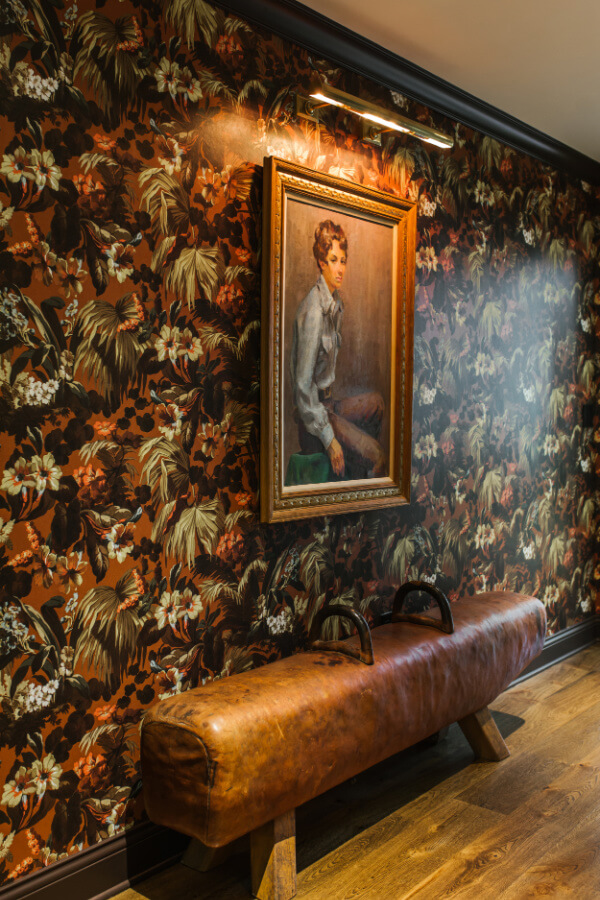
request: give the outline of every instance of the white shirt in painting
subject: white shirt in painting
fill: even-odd
[[[295,405],[307,431],[321,440],[324,448],[329,446],[334,436],[326,408],[319,399],[319,391],[331,387],[335,379],[335,370],[338,351],[341,344],[341,328],[343,313],[343,304],[337,291],[330,292],[322,275],[299,305],[294,323],[290,367]]]

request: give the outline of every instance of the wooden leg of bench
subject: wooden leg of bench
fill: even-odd
[[[295,809],[254,830],[251,834],[251,851],[252,891],[254,896],[260,900],[289,900],[296,895],[296,870]]]
[[[488,708],[486,707],[458,721],[459,725],[478,759],[489,761],[499,761],[509,756],[510,752],[507,747]]]

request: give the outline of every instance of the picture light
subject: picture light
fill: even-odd
[[[364,122],[363,139],[372,143],[381,144],[381,133],[392,131],[409,134],[437,147],[447,149],[453,147],[454,139],[444,133],[409,119],[399,114],[388,111],[367,101],[344,92],[327,84],[321,84],[308,97],[296,94],[296,114],[319,123],[318,110],[326,106],[331,106],[343,109],[359,116]]]

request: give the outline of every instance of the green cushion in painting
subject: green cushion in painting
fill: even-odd
[[[289,486],[304,484],[318,484],[333,480],[333,476],[328,455],[324,453],[305,454],[301,453],[296,453],[291,455],[288,463],[284,485]]]

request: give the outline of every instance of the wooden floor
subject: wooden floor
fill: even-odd
[[[501,763],[477,763],[457,725],[438,745],[406,751],[297,810],[298,900],[438,900],[451,897],[473,900],[520,900],[542,897],[600,900],[600,643],[506,691],[491,707],[512,755]],[[119,895],[120,900],[248,900],[250,896],[249,856],[242,854],[204,875],[179,864]]]

